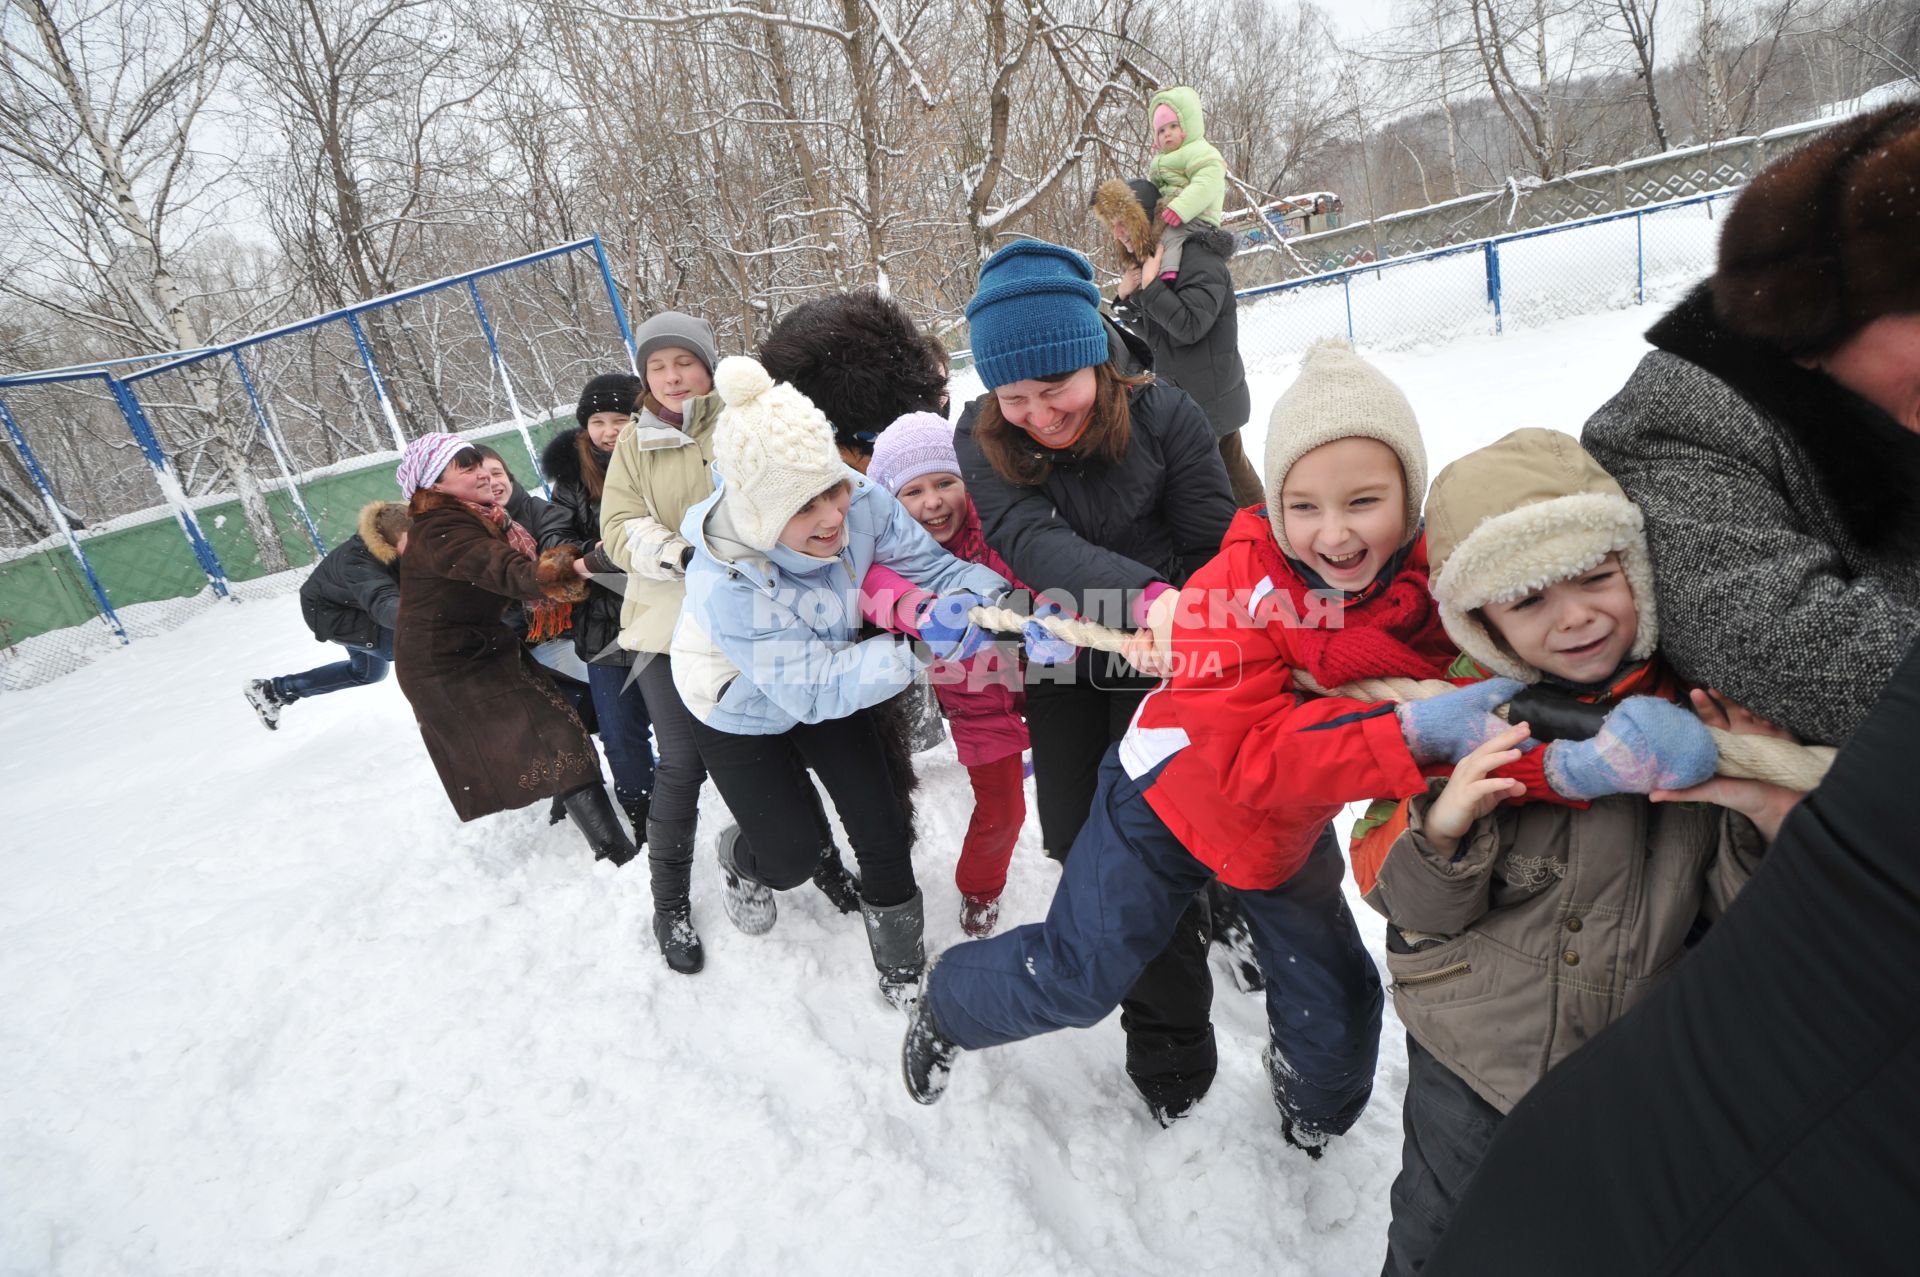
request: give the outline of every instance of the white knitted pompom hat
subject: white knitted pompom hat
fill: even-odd
[[[1400,460],[1406,487],[1406,524],[1402,544],[1410,542],[1418,529],[1427,482],[1427,459],[1417,420],[1402,390],[1340,339],[1326,339],[1310,345],[1302,360],[1299,375],[1274,405],[1266,438],[1263,475],[1270,524],[1283,554],[1298,557],[1286,538],[1282,521],[1281,488],[1291,467],[1310,450],[1348,437],[1372,438],[1390,447]]]
[[[731,356],[721,360],[714,373],[714,386],[724,403],[715,424],[714,464],[725,480],[724,504],[742,542],[759,550],[771,549],[777,542],[788,520],[813,498],[848,476],[835,444],[832,428],[825,415],[791,384],[774,382],[759,362],[746,356]]]

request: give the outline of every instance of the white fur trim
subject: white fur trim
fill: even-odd
[[[1639,613],[1636,639],[1628,655],[1631,660],[1646,660],[1658,644],[1658,622],[1642,518],[1639,508],[1624,497],[1609,493],[1580,493],[1535,503],[1479,522],[1454,551],[1430,585],[1447,632],[1459,648],[1494,673],[1531,683],[1539,680],[1542,672],[1521,661],[1482,621],[1477,611],[1489,603],[1507,602],[1590,569],[1611,553],[1618,553]]]

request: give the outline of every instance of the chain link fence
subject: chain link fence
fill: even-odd
[[[64,674],[131,640],[166,631],[223,600],[278,595],[297,588],[305,567],[350,535],[365,502],[397,498],[393,469],[407,440],[441,429],[492,441],[524,484],[538,488],[537,451],[570,411],[580,385],[596,372],[632,367],[631,331],[596,236],[358,304],[205,350],[0,378],[0,631],[0,690],[30,687]]]

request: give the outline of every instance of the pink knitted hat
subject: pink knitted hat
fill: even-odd
[[[461,451],[472,447],[471,443],[458,435],[438,432],[424,435],[408,444],[397,469],[396,478],[404,498],[410,500],[419,489],[432,486],[444,472],[449,462]]]
[[[912,480],[930,473],[944,472],[960,475],[960,468],[953,441],[953,427],[944,417],[928,412],[916,412],[901,416],[876,437],[867,471],[867,477],[895,495]]]
[[[1163,125],[1177,120],[1177,113],[1168,103],[1162,102],[1156,106],[1152,118],[1152,128],[1156,133]]]

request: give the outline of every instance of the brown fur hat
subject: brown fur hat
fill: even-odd
[[[1730,329],[1799,357],[1827,354],[1871,321],[1893,313],[1920,312],[1920,103],[1907,102],[1854,117],[1765,167],[1738,198],[1722,232],[1717,270],[1710,281],[1717,315]]]
[[[1143,264],[1154,253],[1165,226],[1158,214],[1163,204],[1155,187],[1143,178],[1130,181],[1114,178],[1102,182],[1096,190],[1091,205],[1097,217],[1109,228],[1118,227],[1126,232],[1132,250],[1115,241],[1112,245],[1127,267]]]

